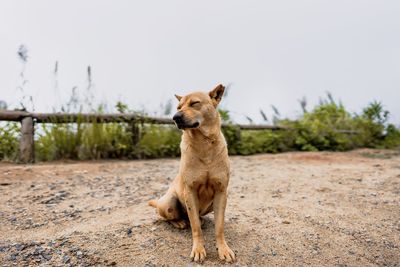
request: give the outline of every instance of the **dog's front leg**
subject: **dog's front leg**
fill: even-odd
[[[216,240],[219,257],[222,260],[226,260],[227,262],[231,262],[235,260],[235,256],[234,252],[230,249],[225,240],[224,231],[224,218],[227,199],[227,194],[226,189],[222,189],[215,192],[213,207],[214,207],[215,229]]]
[[[201,224],[199,216],[199,201],[197,191],[187,186],[186,191],[186,205],[192,231],[193,247],[190,256],[191,259],[197,262],[201,262],[205,259],[206,255],[204,244],[204,240],[201,228]]]

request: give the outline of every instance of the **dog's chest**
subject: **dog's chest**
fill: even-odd
[[[214,188],[208,181],[204,184],[200,184],[197,191],[198,192],[199,200],[202,199],[202,200],[213,199],[214,193],[215,193]]]
[[[207,182],[203,184],[200,184],[197,191],[198,195],[199,203],[199,210],[200,214],[208,213],[207,212],[211,206],[214,198],[215,190],[213,185],[212,185],[208,182]]]

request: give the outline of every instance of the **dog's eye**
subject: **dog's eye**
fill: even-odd
[[[194,102],[193,102],[189,105],[192,107],[198,104],[200,104],[200,101],[196,101]]]

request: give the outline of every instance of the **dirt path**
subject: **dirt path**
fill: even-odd
[[[228,242],[237,254],[238,261],[231,266],[400,266],[400,156],[396,152],[360,150],[346,153],[291,153],[242,157],[232,157],[232,172],[228,205],[226,215],[226,234]],[[0,266],[44,265],[59,266],[67,265],[78,266],[106,265],[129,266],[197,266],[189,261],[191,246],[191,235],[189,230],[178,230],[158,219],[153,209],[145,204],[148,200],[163,193],[176,173],[179,163],[177,159],[142,161],[109,161],[99,162],[40,164],[32,166],[0,164]],[[206,242],[207,258],[203,266],[220,266],[213,231],[213,215],[208,215],[204,228]]]

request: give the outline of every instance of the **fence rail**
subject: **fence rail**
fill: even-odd
[[[131,124],[133,133],[134,143],[138,143],[140,134],[138,124],[156,124],[173,125],[174,123],[173,119],[151,117],[134,114],[104,114],[82,113],[34,113],[22,111],[0,111],[0,121],[10,121],[21,122],[21,135],[20,146],[19,161],[23,163],[35,163],[34,146],[34,127],[35,123],[100,123],[127,123]],[[263,125],[223,124],[222,127],[234,126],[242,130],[287,130],[287,127],[271,125]]]

